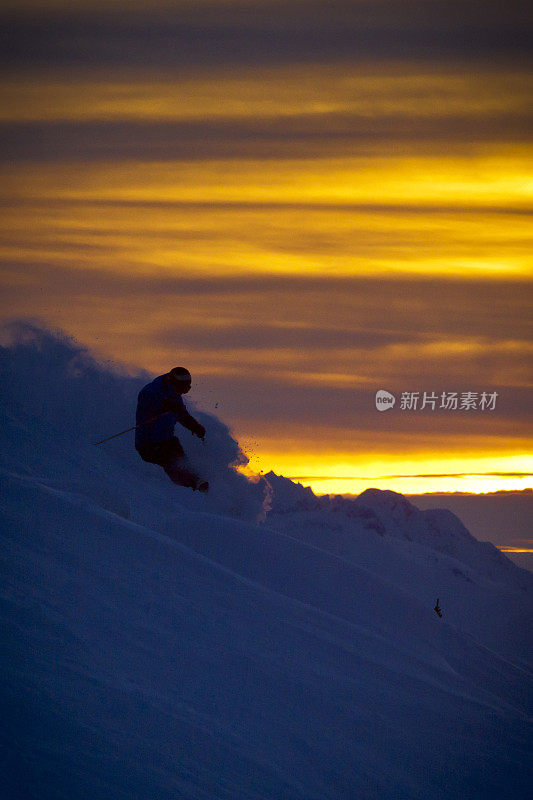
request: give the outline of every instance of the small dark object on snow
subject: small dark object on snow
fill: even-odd
[[[437,598],[436,605],[434,608],[435,611],[440,618],[442,618],[442,610],[439,606],[439,598]]]

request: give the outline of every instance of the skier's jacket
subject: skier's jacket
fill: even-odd
[[[181,395],[177,394],[170,383],[161,375],[148,384],[139,392],[136,416],[136,423],[135,446],[137,450],[147,444],[166,442],[172,439],[175,425],[178,421],[192,432],[197,433],[201,426],[187,411]],[[154,417],[158,418],[149,422]]]

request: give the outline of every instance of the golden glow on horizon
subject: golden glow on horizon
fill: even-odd
[[[521,490],[533,487],[533,456],[528,454],[501,456],[472,456],[472,452],[456,453],[451,457],[445,452],[438,456],[425,451],[403,454],[396,452],[384,453],[380,458],[371,452],[354,454],[349,452],[339,456],[339,451],[325,452],[311,452],[312,442],[307,442],[307,451],[300,453],[261,447],[260,452],[254,451],[245,470],[254,473],[273,471],[311,488],[317,494],[358,494],[368,488],[390,489],[405,494],[416,494],[435,491],[450,492],[465,492],[478,494],[500,490]],[[491,474],[498,473],[529,473],[522,477]]]

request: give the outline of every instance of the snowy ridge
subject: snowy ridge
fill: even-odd
[[[422,512],[397,493],[369,489],[356,498],[322,497],[274,473],[250,482],[231,467],[246,460],[223,422],[195,410],[213,436],[210,451],[191,450],[221,485],[206,499],[168,484],[166,477],[131,453],[131,442],[119,440],[108,451],[91,445],[102,431],[121,429],[136,387],[146,379],[103,369],[75,344],[27,326],[0,354],[2,373],[2,549],[1,616],[4,629],[2,713],[3,797],[41,800],[203,798],[214,800],[393,800],[526,798],[531,781],[531,633],[528,625],[533,579],[489,545],[476,541],[454,515],[442,510]],[[437,595],[445,612],[441,621],[432,610]]]

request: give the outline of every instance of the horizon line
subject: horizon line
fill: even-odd
[[[316,481],[339,480],[360,480],[371,481],[391,479],[420,478],[442,478],[465,477],[479,476],[484,477],[500,477],[533,478],[533,473],[523,472],[466,472],[462,473],[431,473],[409,474],[399,474],[368,476],[306,475],[286,475],[286,477],[292,480],[311,480]],[[524,487],[521,491],[533,488],[533,487]]]

